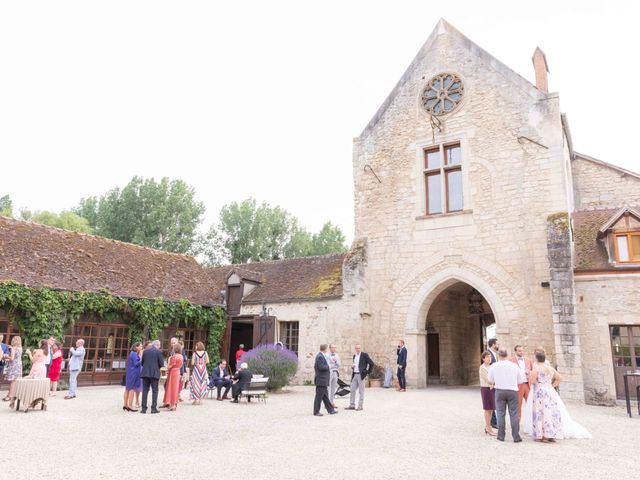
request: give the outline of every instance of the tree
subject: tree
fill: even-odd
[[[85,233],[92,233],[93,230],[86,219],[81,217],[75,213],[70,211],[63,211],[59,213],[48,211],[40,211],[32,212],[23,208],[20,212],[21,219],[28,220],[33,222],[60,228],[67,230]]]
[[[13,205],[12,200],[11,200],[9,195],[4,195],[6,196],[0,197],[0,216],[12,217],[13,215]]]
[[[233,202],[224,206],[221,210],[217,226],[212,226],[207,236],[201,243],[202,247],[199,252],[208,264],[217,264],[228,262],[235,264],[309,256],[346,251],[346,246],[340,229],[327,222],[318,234],[312,235],[300,225],[298,219],[280,207],[271,207],[264,202],[259,206],[255,199],[250,198],[240,203]]]
[[[201,222],[205,209],[203,203],[195,201],[195,191],[182,180],[170,180],[164,176],[159,183],[152,179],[146,179],[134,176],[131,181],[121,190],[117,187],[98,198],[92,197],[81,200],[75,212],[88,220],[90,225],[95,229],[96,234],[114,239],[177,253],[193,253],[197,235],[197,229]]]
[[[319,233],[313,235],[312,242],[311,255],[322,255],[332,253],[338,253],[347,251],[347,247],[345,243],[345,237],[338,226],[334,226],[331,222],[326,222],[323,226]]]

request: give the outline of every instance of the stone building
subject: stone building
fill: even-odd
[[[533,55],[535,86],[475,44],[442,19],[372,119],[353,144],[355,240],[348,254],[199,269],[190,263],[197,292],[206,291],[204,302],[224,303],[229,317],[221,354],[232,359],[239,342],[248,346],[280,340],[299,354],[298,382],[313,379],[313,355],[320,343],[335,342],[344,361],[343,376],[348,377],[352,345],[359,341],[379,366],[394,366],[397,340],[405,338],[409,354],[407,378],[410,387],[422,388],[433,384],[476,385],[480,354],[493,334],[508,350],[521,343],[529,355],[541,345],[564,378],[561,390],[563,397],[608,405],[622,396],[621,381],[624,372],[640,367],[640,175],[574,151],[566,116],[560,111],[558,94],[548,92],[546,55],[538,48]],[[0,267],[0,279],[15,279],[30,264]],[[91,285],[111,288],[100,264]],[[146,249],[137,255],[165,258]],[[37,255],[37,245],[24,255]],[[18,248],[4,242],[4,251]]]

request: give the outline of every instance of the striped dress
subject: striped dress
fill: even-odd
[[[205,397],[208,391],[208,375],[206,365],[206,361],[208,357],[206,352],[200,352],[196,351],[194,354],[195,360],[191,374],[190,385],[190,400],[200,400]]]

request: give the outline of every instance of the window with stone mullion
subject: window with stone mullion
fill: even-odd
[[[461,150],[459,143],[453,144],[443,144],[425,150],[424,167],[426,211],[426,215],[454,212],[463,210],[462,181]]]

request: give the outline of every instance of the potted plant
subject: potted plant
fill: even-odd
[[[379,365],[375,364],[371,371],[369,375],[369,386],[374,388],[378,388],[382,387],[382,384],[384,376],[384,369]]]

